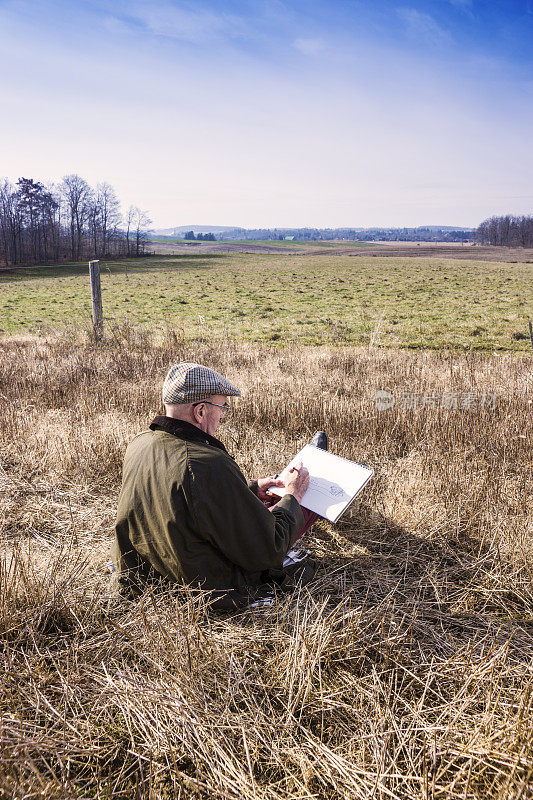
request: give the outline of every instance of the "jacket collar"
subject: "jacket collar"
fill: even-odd
[[[183,439],[205,443],[218,448],[225,452],[228,452],[221,441],[188,422],[183,420],[180,420],[165,416],[156,416],[153,421],[149,426],[151,430],[162,430]]]

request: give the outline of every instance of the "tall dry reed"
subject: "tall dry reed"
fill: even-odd
[[[273,349],[203,341],[185,344],[170,331],[157,338],[125,328],[115,330],[101,348],[73,332],[60,338],[3,338],[0,362],[0,529],[3,549],[0,604],[2,671],[0,702],[2,710],[0,796],[7,798],[231,798],[235,800],[385,798],[531,798],[533,757],[532,693],[533,661],[532,570],[532,358],[486,354],[425,353],[368,348]],[[160,382],[171,361],[192,358],[216,367],[244,389],[243,397],[221,436],[249,476],[277,471],[317,428],[329,431],[332,451],[373,465],[375,480],[338,525],[318,523],[307,540],[322,564],[315,582],[296,595],[281,596],[274,608],[226,616],[210,613],[207,599],[186,592],[148,594],[133,604],[123,604],[110,594],[105,571],[125,445],[159,409]],[[394,407],[379,411],[373,397],[382,389],[395,397]],[[451,404],[455,391],[458,408],[441,408],[443,391]]]

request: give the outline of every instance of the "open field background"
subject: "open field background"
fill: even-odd
[[[103,311],[109,323],[179,327],[187,338],[208,334],[216,338],[283,344],[376,344],[395,347],[528,351],[531,347],[527,326],[527,318],[533,318],[533,265],[527,261],[511,262],[427,256],[399,257],[340,255],[325,243],[321,252],[313,254],[304,248],[298,253],[255,253],[164,255],[128,262],[102,262]],[[0,272],[0,330],[9,333],[20,331],[43,332],[67,325],[86,325],[91,313],[86,263],[78,266]],[[478,248],[444,248],[463,255]],[[368,253],[368,247],[361,244],[356,252]]]
[[[533,639],[532,546],[533,358],[531,354],[432,352],[365,347],[270,347],[213,340],[207,324],[202,338],[187,342],[174,329],[153,334],[123,325],[98,348],[72,328],[62,335],[3,337],[0,364],[0,530],[3,548],[0,594],[1,659],[0,797],[21,800],[87,798],[189,798],[245,800],[421,800],[523,800],[532,796],[533,758],[532,691]],[[323,566],[306,592],[280,598],[276,607],[227,617],[210,614],[203,599],[183,594],[148,596],[125,606],[110,596],[105,571],[125,445],[159,408],[159,384],[170,362],[192,357],[223,371],[246,391],[221,437],[250,477],[281,467],[318,427],[329,430],[333,451],[374,465],[377,476],[355,507],[338,525],[317,524],[307,540]],[[398,401],[391,410],[378,411],[372,398],[382,388],[399,397],[458,393],[457,410],[430,399],[413,410]],[[149,268],[123,277],[116,268],[116,281],[156,281]],[[225,287],[246,288],[245,274],[232,265]],[[260,269],[271,290],[281,282]],[[36,278],[39,293],[55,282]],[[81,277],[65,277],[72,293]],[[317,290],[312,309],[323,302]]]
[[[438,257],[450,259],[533,263],[533,249],[483,245],[467,243],[411,242],[406,241],[360,242],[339,240],[317,241],[256,240],[206,242],[176,240],[160,237],[150,241],[148,246],[160,254],[188,254],[192,253],[205,254],[244,252],[252,254],[283,252],[288,255],[318,254],[343,255],[354,257],[421,257]]]
[[[277,253],[281,252],[290,255],[300,255],[305,253],[320,254],[326,251],[333,254],[353,254],[362,255],[376,247],[373,243],[358,242],[322,241],[266,240],[238,240],[211,242],[195,241],[187,241],[180,239],[170,240],[161,236],[150,241],[149,246],[159,254],[167,254],[171,255],[193,253],[243,253],[256,254]]]

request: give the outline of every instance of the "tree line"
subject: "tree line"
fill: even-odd
[[[215,235],[211,232],[209,232],[204,234],[200,232],[195,236],[194,231],[190,230],[190,231],[186,232],[184,236],[185,240],[212,241],[216,241]]]
[[[31,178],[19,178],[14,185],[6,178],[0,179],[0,264],[7,266],[22,264],[57,263],[68,260],[73,261],[111,256],[138,256],[144,252],[150,221],[147,213],[132,205],[123,217],[120,208],[120,203],[112,186],[106,182],[98,183],[94,189],[79,175],[71,174],[63,177],[59,183],[47,186]]]
[[[336,240],[357,241],[399,241],[428,242],[465,242],[474,240],[476,235],[474,229],[463,229],[433,226],[431,227],[403,228],[280,228],[259,229],[229,228],[217,233],[217,240],[225,241],[238,240],[283,240],[287,238],[297,241],[332,241]],[[183,238],[190,238],[189,231]]]
[[[522,247],[533,247],[533,216],[517,216],[507,215],[505,216],[494,216],[482,222],[477,229],[477,235],[478,241],[482,244],[488,244],[497,246]]]

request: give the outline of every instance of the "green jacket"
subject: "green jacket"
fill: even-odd
[[[304,523],[301,506],[292,495],[285,496],[271,512],[255,495],[257,484],[248,484],[239,468],[220,441],[190,424],[166,417],[156,417],[149,430],[138,435],[127,448],[123,471],[123,482],[118,505],[114,551],[114,561],[121,587],[129,593],[141,592],[147,581],[164,579],[218,591],[221,597],[235,596],[237,606],[274,575],[282,576],[284,556]]]

